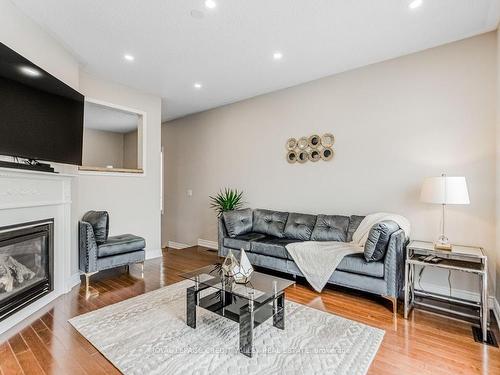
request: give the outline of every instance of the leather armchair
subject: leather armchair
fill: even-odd
[[[126,234],[114,236],[108,236],[109,232],[109,214],[105,211],[88,211],[79,223],[79,268],[85,274],[86,288],[86,293],[89,294],[89,280],[92,275],[102,270],[108,269],[121,266],[128,266],[134,263],[140,263],[143,272],[145,256],[145,248],[146,244],[144,238],[130,234]]]

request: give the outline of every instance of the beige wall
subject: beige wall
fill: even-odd
[[[138,164],[138,130],[127,133],[121,133],[85,128],[83,140],[83,166],[106,167],[111,165],[115,168],[121,168],[136,169]]]
[[[138,164],[138,131],[136,130],[131,132],[123,134],[123,168],[136,169]]]
[[[124,163],[124,134],[113,132],[86,128],[84,129],[83,144],[83,166],[104,167],[111,165],[115,168],[122,168]]]
[[[496,107],[497,111],[496,136],[496,187],[497,185],[496,194],[496,265],[496,285],[498,285],[496,292],[497,305],[500,304],[500,28],[497,31],[497,77],[496,81],[497,85]],[[497,307],[500,308],[500,305]]]
[[[247,206],[310,213],[345,214],[365,214],[378,211],[389,211],[403,214],[411,220],[414,239],[433,240],[439,233],[440,208],[419,202],[419,190],[424,177],[441,175],[441,171],[451,175],[466,176],[469,185],[471,205],[449,207],[447,234],[453,242],[483,246],[493,259],[495,251],[495,202],[496,33],[489,33],[480,36],[344,73],[173,121],[163,125],[163,144],[165,148],[165,212],[162,225],[163,243],[169,240],[193,245],[199,238],[215,241],[217,237],[215,214],[209,208],[208,196],[227,186],[244,190]],[[291,165],[285,161],[285,143],[288,138],[332,131],[336,138],[334,161]],[[452,275],[454,289],[476,290],[477,281],[460,275]],[[447,274],[435,274],[425,271],[423,282],[447,288]],[[491,283],[495,281],[495,270],[491,267]],[[187,189],[193,189],[193,197],[186,196]]]

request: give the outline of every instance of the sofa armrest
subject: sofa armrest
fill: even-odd
[[[94,272],[98,271],[97,266],[97,245],[94,234],[92,226],[89,222],[81,221],[79,223],[79,267],[81,271],[87,273]]]
[[[384,279],[386,280],[387,290],[386,296],[399,298],[402,294],[402,292],[404,281],[404,266],[406,246],[409,241],[406,238],[405,232],[400,229],[393,233],[390,237],[387,250],[384,261]]]
[[[229,236],[228,235],[227,230],[223,219],[222,216],[218,218],[218,255],[221,256],[225,256],[226,254],[224,247],[224,238]]]

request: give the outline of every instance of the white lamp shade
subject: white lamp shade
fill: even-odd
[[[430,177],[425,179],[421,191],[420,200],[427,203],[444,204],[468,204],[470,203],[466,180],[465,177],[455,177],[442,176],[438,177]]]

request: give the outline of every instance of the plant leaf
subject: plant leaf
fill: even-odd
[[[243,204],[242,200],[243,196],[243,192],[236,189],[232,189],[227,187],[222,189],[214,196],[209,196],[210,204],[210,208],[214,209],[217,213],[219,218],[223,212],[237,209],[241,208]]]

